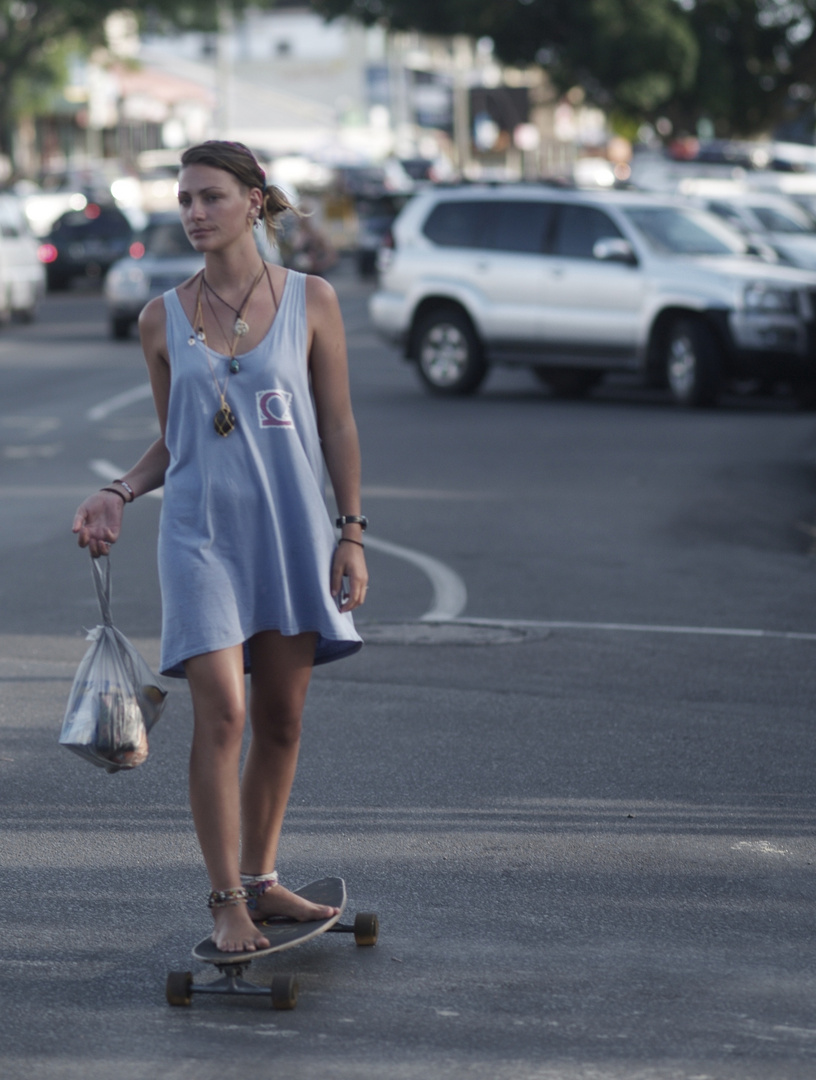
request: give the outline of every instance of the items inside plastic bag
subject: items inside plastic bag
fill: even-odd
[[[122,633],[112,625],[110,603],[110,562],[107,556],[92,560],[93,573],[103,621],[87,635],[92,643],[81,662],[71,690],[60,737],[60,744],[110,772],[134,768],[143,763],[148,755],[148,733],[161,716],[167,693],[140,654]]]

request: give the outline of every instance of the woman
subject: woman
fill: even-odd
[[[275,870],[278,841],[297,763],[302,713],[313,664],[346,656],[362,647],[350,613],[364,601],[367,585],[360,500],[360,448],[350,402],[343,324],[334,290],[325,281],[263,262],[252,233],[262,223],[270,237],[278,214],[290,207],[243,144],[213,141],[191,148],[182,157],[178,194],[182,224],[194,248],[204,254],[205,270],[146,306],[138,322],[162,435],[127,474],[91,496],[79,508],[72,528],[94,557],[107,554],[119,535],[125,503],[164,484],[159,537],[159,568],[163,606],[161,673],[187,678],[192,694],[194,729],[190,763],[190,806],[212,888],[208,902],[214,919],[213,940],[224,952],[251,951],[269,945],[257,921],[274,914],[305,921],[329,917],[335,910],[307,902],[279,884]],[[322,458],[327,466],[340,516],[337,542],[323,501]],[[245,671],[251,672],[249,710],[252,737],[242,776],[238,774],[245,716]]]

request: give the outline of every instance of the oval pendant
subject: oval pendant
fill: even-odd
[[[237,358],[232,358],[229,365],[229,371],[233,374],[237,374],[240,370],[240,364]]]
[[[226,437],[235,429],[236,423],[234,415],[228,404],[225,402],[223,407],[214,415],[214,427],[216,432],[222,437]]]

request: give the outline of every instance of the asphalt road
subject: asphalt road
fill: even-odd
[[[56,745],[68,690],[97,612],[88,563],[68,532],[80,496],[136,459],[155,431],[138,344],[108,341],[101,300],[81,293],[49,298],[35,324],[0,330],[0,598],[0,896],[0,1076],[68,1080],[204,1080],[261,1075],[313,1080],[808,1080],[816,1073],[814,768],[816,419],[782,399],[735,399],[713,412],[682,412],[660,394],[620,382],[579,403],[554,401],[526,371],[494,373],[479,396],[458,402],[429,399],[407,366],[372,336],[364,311],[368,287],[342,271],[334,277],[347,320],[356,412],[362,439],[372,587],[360,626],[369,643],[360,655],[314,672],[302,757],[278,867],[287,884],[336,873],[347,879],[351,910],[378,910],[383,932],[374,950],[334,936],[252,966],[252,979],[295,970],[302,990],[295,1012],[273,1012],[263,1003],[201,997],[188,1010],[164,1004],[166,972],[191,967],[190,948],[207,930],[206,889],[186,801],[186,756],[192,719],[184,685],[174,686],[147,763],[133,774],[106,775]],[[154,562],[159,500],[146,498],[127,510],[126,531],[112,556],[115,622],[155,662],[161,610]]]

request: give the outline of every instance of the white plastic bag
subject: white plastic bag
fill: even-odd
[[[111,772],[134,768],[144,762],[148,755],[148,732],[160,718],[167,694],[145,661],[131,643],[112,625],[110,599],[110,562],[108,556],[92,559],[93,574],[103,622],[87,634],[92,643],[81,662],[70,693],[59,742],[74,752]]]

